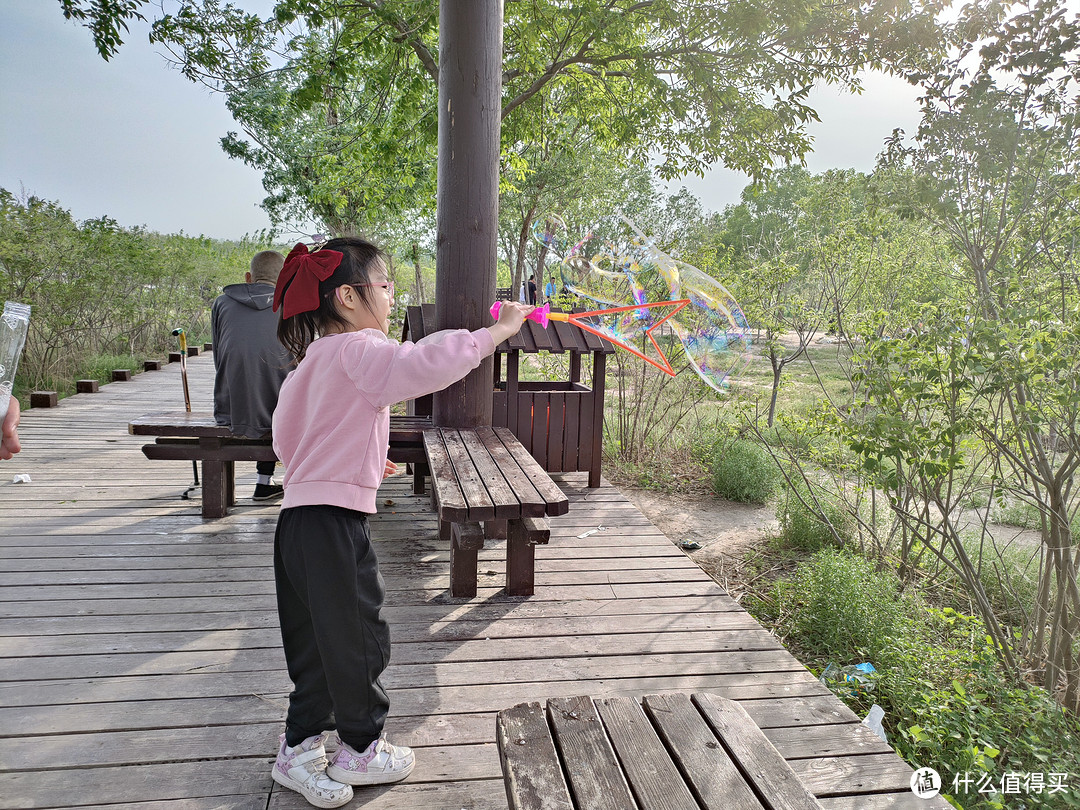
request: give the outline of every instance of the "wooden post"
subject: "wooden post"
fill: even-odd
[[[437,219],[436,328],[480,328],[491,324],[488,308],[494,299],[496,277],[500,135],[503,7],[501,0],[444,0],[440,3],[439,106]],[[490,357],[462,381],[434,395],[433,406],[434,424],[467,428],[491,424],[493,361]]]

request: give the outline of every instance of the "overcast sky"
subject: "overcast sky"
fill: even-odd
[[[0,186],[18,195],[23,192],[61,203],[78,220],[108,215],[124,226],[143,226],[159,232],[237,238],[271,225],[258,205],[264,195],[258,172],[224,156],[218,140],[235,125],[220,98],[181,77],[146,41],[146,27],[133,25],[125,44],[111,61],[105,62],[96,53],[88,30],[64,20],[57,0],[0,0]],[[808,168],[815,172],[835,167],[870,171],[883,141],[896,126],[912,133],[918,121],[914,90],[899,80],[871,76],[863,96],[842,95],[826,87],[810,98],[823,121],[811,128],[816,151],[808,157]],[[703,179],[690,177],[684,182],[709,211],[737,201],[747,178],[719,168]]]

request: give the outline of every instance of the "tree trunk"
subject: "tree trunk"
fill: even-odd
[[[439,112],[437,218],[436,327],[477,329],[490,324],[488,309],[495,293],[497,254],[503,8],[501,0],[444,0],[440,1]],[[434,395],[433,416],[436,424],[457,427],[473,427],[491,423],[494,361],[488,356],[469,376]]]

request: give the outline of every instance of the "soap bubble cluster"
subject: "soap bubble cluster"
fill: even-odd
[[[598,313],[583,319],[596,331],[622,345],[646,344],[643,337],[649,330],[661,324],[650,336],[662,345],[678,342],[701,379],[714,389],[723,393],[728,378],[749,363],[751,347],[750,327],[739,304],[723,284],[692,265],[674,259],[660,249],[627,218],[620,216],[620,222],[601,235],[597,227],[576,238],[571,236],[564,220],[553,213],[536,220],[532,232],[535,240],[547,249],[550,260],[557,261],[563,288],[593,304],[597,310],[627,308],[620,312]],[[666,318],[678,305],[643,308],[634,305],[689,301],[670,318]],[[659,356],[659,345],[654,345],[649,353]]]

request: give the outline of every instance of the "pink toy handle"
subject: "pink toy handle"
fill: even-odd
[[[541,307],[537,307],[530,314],[526,316],[526,320],[532,320],[540,324],[541,327],[546,329],[549,323],[550,303],[546,303]],[[498,319],[498,315],[502,301],[496,301],[491,305],[490,312],[493,318]]]

